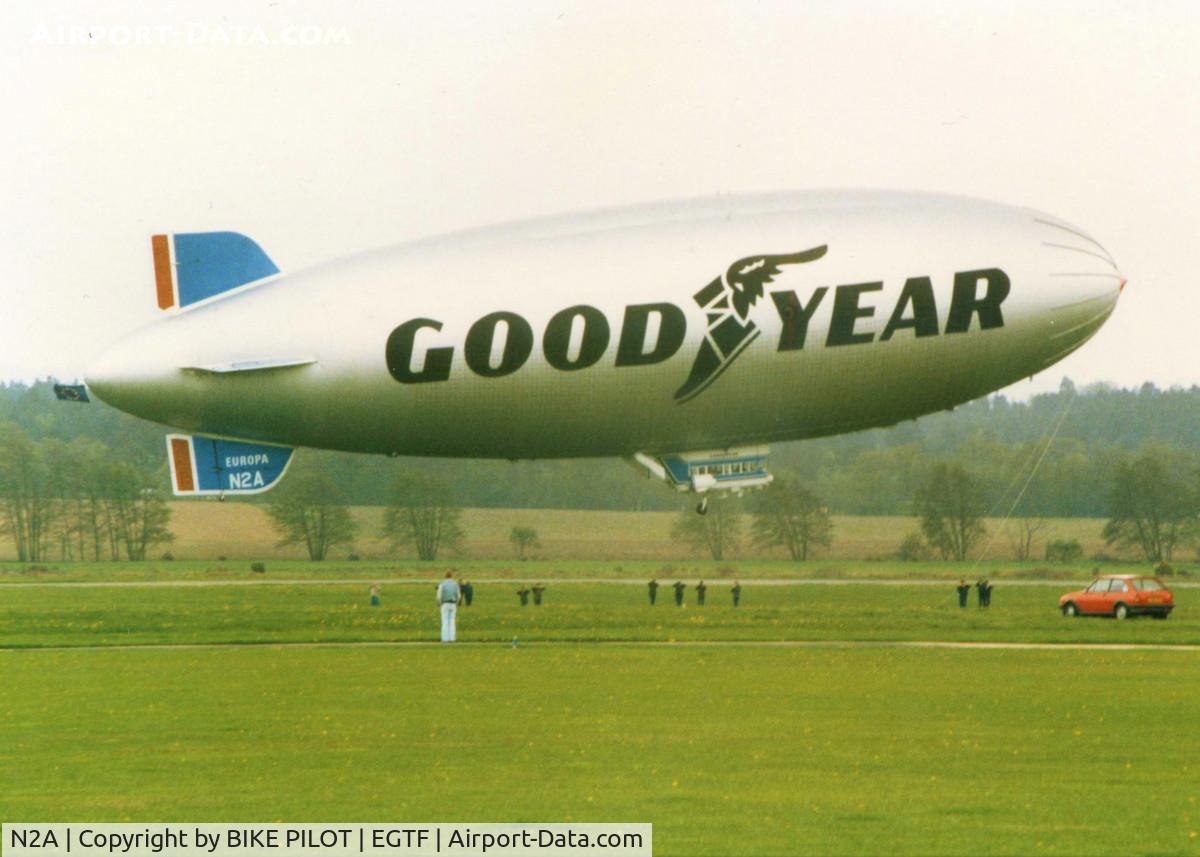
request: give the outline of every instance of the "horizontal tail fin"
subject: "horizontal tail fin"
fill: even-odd
[[[286,357],[282,358],[264,358],[236,361],[224,363],[186,366],[180,367],[193,372],[209,374],[229,374],[255,372],[261,372],[278,369],[291,369],[311,365],[317,362],[315,357]]]
[[[158,307],[162,310],[183,308],[279,273],[279,269],[259,246],[248,237],[234,232],[155,234],[151,239]]]
[[[293,448],[250,442],[171,433],[166,438],[174,496],[195,496],[262,493],[270,489],[283,477],[294,453]]]
[[[90,403],[90,399],[87,392],[85,384],[59,384],[55,383],[53,387],[54,394],[58,400],[79,402],[84,403]]]

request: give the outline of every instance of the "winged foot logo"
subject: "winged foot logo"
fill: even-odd
[[[681,404],[697,396],[716,380],[761,332],[749,316],[750,308],[765,294],[765,288],[781,271],[781,266],[816,261],[827,253],[827,244],[810,249],[790,254],[749,256],[734,262],[721,277],[716,278],[694,295],[695,302],[704,310],[707,321],[707,330],[687,380],[674,394],[675,401]]]

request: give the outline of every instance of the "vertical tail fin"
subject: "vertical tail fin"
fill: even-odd
[[[253,240],[236,232],[160,234],[151,237],[157,300],[160,310],[180,309],[277,274],[280,270]]]

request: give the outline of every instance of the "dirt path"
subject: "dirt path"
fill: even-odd
[[[0,582],[0,591],[9,587],[38,588],[201,587],[248,586],[336,586],[350,585],[369,586],[375,583],[383,585],[419,585],[436,586],[442,578],[364,578],[353,579],[270,579],[248,580],[158,580],[136,581],[22,581]],[[854,585],[890,586],[927,586],[953,588],[955,581],[946,579],[774,579],[740,578],[743,587],[766,586],[831,586]],[[574,584],[599,584],[645,586],[647,580],[620,578],[485,578],[471,577],[471,582],[478,584],[519,584],[540,581],[549,585]],[[1055,587],[1066,590],[1089,581],[1000,579],[993,582],[999,587]],[[732,584],[733,578],[707,578],[710,586],[719,587]],[[1171,583],[1172,589],[1199,588],[1200,583]],[[695,585],[697,578],[669,578],[682,580],[689,585]]]
[[[720,647],[726,648],[869,649],[1043,650],[1050,651],[1169,651],[1189,653],[1200,652],[1200,644],[1070,643],[987,642],[926,640],[918,641],[865,641],[843,640],[805,641],[539,641],[519,643],[516,647],[510,642],[492,641],[445,644],[432,641],[284,642],[232,643],[129,644],[31,647],[0,647],[0,652],[21,653],[84,651],[89,652],[114,650],[121,651],[259,649],[382,648],[440,647],[467,648],[484,648],[617,647],[678,648]]]

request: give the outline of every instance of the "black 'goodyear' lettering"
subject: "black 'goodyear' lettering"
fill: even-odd
[[[772,292],[771,296],[782,322],[778,351],[801,350],[804,346],[809,321],[829,289],[825,287],[818,287],[811,295],[807,305],[802,304],[794,291]]]
[[[939,328],[936,305],[932,283],[929,277],[912,277],[906,281],[895,308],[880,337],[880,341],[889,340],[896,330],[913,328],[915,336],[919,338],[938,334]],[[910,305],[912,309],[912,316],[906,316],[905,312]]]
[[[607,319],[599,309],[585,305],[577,305],[558,312],[550,319],[544,332],[543,351],[547,361],[552,367],[564,371],[571,371],[591,367],[602,357],[610,342],[610,329]],[[573,360],[569,357],[571,333],[576,318],[581,319],[583,326],[578,354]]]
[[[681,307],[666,302],[625,306],[614,364],[619,367],[653,365],[667,360],[677,353],[686,337],[687,319]],[[501,311],[484,316],[471,325],[463,343],[464,362],[477,375],[492,378],[511,374],[526,364],[534,346],[534,334],[528,321],[516,313]],[[602,359],[612,339],[611,323],[602,311],[589,305],[575,305],[553,314],[543,331],[541,345],[547,364],[562,372],[592,367]],[[705,388],[760,332],[747,313],[754,300],[739,309],[736,290],[725,296],[718,279],[696,296],[708,313],[711,324],[692,373],[707,353],[712,365],[701,386],[685,382],[683,402]],[[967,333],[976,316],[982,331],[1005,326],[1001,306],[1011,291],[1010,277],[999,268],[955,272],[945,333]],[[428,318],[415,318],[397,326],[388,337],[384,351],[388,371],[395,380],[406,384],[445,381],[451,374],[454,346],[426,348],[414,369],[415,341],[421,330],[442,331],[442,322]],[[915,338],[936,336],[940,328],[932,279],[927,276],[908,277],[878,341],[888,341],[899,331],[911,329]],[[876,335],[855,330],[859,320],[874,317],[877,308],[862,304],[863,294],[883,290],[882,281],[835,286],[826,343],[829,347],[870,343]],[[777,351],[801,351],[806,345],[808,327],[831,287],[814,288],[805,305],[792,290],[770,293],[781,322]],[[504,336],[496,363],[497,336]],[[577,332],[577,349],[572,349],[573,332]]]
[[[402,383],[417,383],[447,380],[450,373],[453,350],[451,346],[428,349],[425,353],[422,368],[414,372],[411,368],[416,333],[421,329],[442,330],[442,322],[426,318],[411,319],[395,328],[388,338],[385,348],[385,358],[389,372],[394,379]]]
[[[616,366],[648,365],[661,362],[676,354],[686,334],[686,318],[680,307],[667,303],[632,305],[626,308],[616,357]],[[655,342],[649,344],[645,342],[650,317],[656,313],[660,318],[660,324]]]
[[[837,346],[872,342],[875,335],[871,333],[855,333],[854,328],[858,319],[873,317],[875,308],[860,306],[859,301],[862,293],[882,290],[883,282],[870,282],[836,287],[834,303],[826,345]]]
[[[1008,275],[1000,269],[991,268],[955,273],[951,303],[945,334],[968,332],[973,315],[978,315],[981,330],[1003,327],[1004,322],[1000,305],[1009,294],[1011,285]],[[985,283],[983,296],[978,296],[978,285],[981,280]]]
[[[522,317],[514,313],[501,311],[489,314],[475,322],[468,331],[464,345],[464,357],[469,368],[477,374],[486,377],[498,377],[510,374],[524,365],[533,348],[533,332],[528,322]],[[498,326],[502,323],[506,325],[506,334],[503,348],[498,365],[491,366],[491,356]]]

